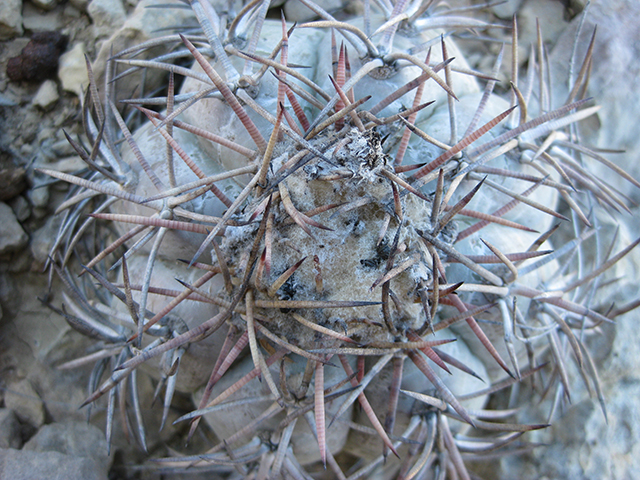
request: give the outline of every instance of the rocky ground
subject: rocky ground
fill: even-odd
[[[64,132],[75,138],[83,133],[79,99],[87,82],[84,54],[91,59],[105,59],[110,45],[117,49],[153,35],[154,30],[193,20],[186,14],[143,8],[152,1],[146,0],[62,0],[2,0],[0,8],[0,478],[98,479],[161,478],[160,474],[139,467],[145,455],[124,437],[116,439],[112,454],[108,456],[103,434],[104,412],[94,407],[89,425],[86,411],[77,408],[86,395],[89,370],[58,370],[55,366],[84,353],[91,342],[72,330],[63,319],[42,305],[62,290],[42,270],[62,219],[53,213],[64,197],[65,188],[34,171],[40,166],[73,173],[85,167],[66,140]],[[551,445],[530,454],[501,461],[498,471],[501,478],[554,478],[632,479],[640,466],[640,373],[636,346],[640,340],[633,312],[620,319],[616,328],[607,328],[594,349],[607,404],[608,424],[595,400],[589,399],[576,372],[574,403],[558,414],[553,426],[533,439]],[[613,159],[640,178],[640,129],[634,115],[640,102],[640,60],[639,8],[633,0],[594,1],[584,27],[589,36],[595,22],[599,27],[590,91],[603,106],[590,144],[627,150]],[[492,14],[507,19],[517,8],[524,45],[535,35],[535,18],[539,16],[557,73],[566,66],[578,18],[571,19],[584,5],[583,1],[530,0],[512,1],[493,9]],[[170,428],[151,441],[150,452],[162,452],[174,440]],[[468,54],[477,67],[489,70],[479,48]],[[637,220],[627,215],[629,237],[638,237]],[[628,301],[638,298],[637,286],[620,293]],[[629,262],[625,274],[639,277],[637,263]],[[289,18],[296,16],[295,0],[291,0],[285,9]],[[159,409],[150,407],[145,414],[159,415]],[[50,64],[61,53],[58,68]],[[638,192],[628,191],[634,200],[640,200]],[[95,69],[100,74],[100,60]]]

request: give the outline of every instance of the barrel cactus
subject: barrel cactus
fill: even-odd
[[[543,45],[533,49],[527,78],[520,80],[514,60],[505,97],[496,94],[504,48],[517,58],[518,38],[514,19],[511,44],[501,49],[491,73],[471,70],[451,33],[497,27],[433,1],[365,2],[359,15],[331,14],[311,0],[301,0],[316,20],[295,24],[268,16],[269,0],[215,6],[203,0],[189,0],[200,27],[170,34],[111,56],[102,97],[92,74],[83,109],[89,148],[69,139],[92,171],[86,177],[44,172],[73,185],[52,266],[67,284],[63,307],[55,307],[73,326],[97,339],[96,351],[68,364],[95,363],[87,406],[106,396],[107,436],[110,442],[116,410],[135,419],[137,439],[144,449],[148,441],[141,408],[152,401],[137,394],[140,372],[153,376],[163,400],[163,429],[176,391],[189,393],[195,408],[178,419],[187,443],[200,428],[212,431],[212,445],[204,452],[173,451],[154,461],[163,468],[211,468],[225,478],[470,478],[467,461],[495,450],[503,454],[529,447],[525,433],[547,424],[519,424],[496,396],[527,390],[532,405],[541,393],[555,392],[554,407],[571,397],[566,363],[576,362],[589,389],[602,399],[596,371],[584,341],[625,309],[612,309],[598,292],[604,275],[639,242],[605,257],[585,247],[601,240],[597,211],[627,209],[625,202],[606,181],[589,173],[590,162],[603,162],[626,181],[639,184],[607,159],[578,142],[577,122],[597,113],[593,100],[584,97],[591,55],[587,48],[569,97],[552,106]],[[142,70],[168,74],[164,92],[120,102],[119,81]],[[82,258],[81,280],[75,279],[72,251],[94,250],[93,258]],[[185,78],[179,93],[174,86],[178,76]],[[170,52],[152,56],[158,46]]]

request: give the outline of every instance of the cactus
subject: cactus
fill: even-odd
[[[589,173],[589,162],[601,161],[638,187],[638,183],[600,154],[580,144],[576,123],[598,111],[584,95],[591,57],[589,48],[569,98],[559,106],[550,105],[543,48],[530,58],[528,79],[518,79],[517,66],[512,68],[510,100],[494,94],[503,51],[490,75],[471,70],[449,34],[459,29],[495,27],[430,2],[366,2],[362,16],[341,22],[309,0],[301,0],[320,20],[295,25],[265,18],[269,1],[252,1],[234,14],[215,10],[207,1],[190,0],[202,31],[174,33],[117,54],[107,64],[105,102],[101,102],[93,74],[83,110],[90,149],[69,139],[92,171],[85,178],[49,171],[44,172],[73,185],[52,266],[68,287],[64,308],[54,307],[76,328],[98,340],[98,350],[68,365],[82,365],[97,360],[85,406],[107,396],[107,436],[110,442],[117,403],[122,417],[130,406],[141,445],[146,449],[146,434],[136,385],[139,368],[145,366],[164,391],[163,429],[175,390],[192,394],[195,408],[176,423],[190,422],[186,442],[205,421],[217,438],[209,451],[158,459],[164,467],[211,468],[235,478],[384,478],[469,478],[467,459],[497,449],[504,454],[531,446],[522,435],[547,424],[517,424],[513,410],[487,407],[489,396],[517,387],[538,393],[555,390],[557,403],[571,399],[566,363],[571,356],[602,403],[597,375],[584,340],[625,309],[608,310],[605,297],[590,298],[605,273],[639,241],[604,260],[585,249],[602,235],[594,225],[598,208],[628,208],[607,182]],[[168,87],[162,96],[126,100],[124,109],[117,105],[118,80],[140,69],[168,71]],[[72,256],[91,226],[92,259],[83,259],[83,285],[71,276]],[[162,44],[172,52],[144,61],[136,57]],[[514,19],[511,48],[516,56],[519,40]],[[194,58],[191,70],[169,62]],[[175,92],[175,76],[186,77],[179,94]],[[142,117],[145,122],[132,134],[130,126]],[[95,293],[86,278],[101,285]]]

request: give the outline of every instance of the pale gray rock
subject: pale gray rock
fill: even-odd
[[[28,201],[23,197],[25,196],[20,195],[11,200],[9,204],[14,212],[16,219],[20,222],[22,222],[29,218],[31,214],[31,208]]]
[[[44,226],[32,233],[30,247],[34,262],[33,266],[35,271],[40,271],[44,266],[53,245],[57,237],[58,230],[62,221],[62,216],[50,216],[47,220]]]
[[[56,82],[52,80],[45,80],[39,88],[32,101],[33,105],[45,111],[52,109],[56,104],[58,102],[59,98]]]
[[[82,97],[85,88],[88,86],[89,82],[86,66],[85,57],[85,47],[83,43],[77,43],[60,57],[59,62],[58,76],[61,82],[63,90],[76,94],[78,97]]]
[[[65,21],[61,13],[60,9],[54,9],[49,11],[45,11],[35,6],[30,2],[25,2],[22,11],[22,23],[25,30],[36,31],[48,31],[59,30],[64,26]]]
[[[59,2],[57,1],[59,0],[30,0],[32,4],[33,4],[37,7],[47,11],[54,9]]]
[[[5,393],[5,398],[21,405],[26,399],[41,398],[46,406],[46,416],[54,421],[86,420],[86,411],[77,409],[86,397],[87,376],[90,369],[60,370],[55,368],[62,363],[86,354],[93,341],[72,330],[63,318],[53,313],[37,299],[46,295],[48,279],[46,274],[37,273],[22,273],[18,274],[0,274],[0,300],[5,314],[0,325],[0,368],[3,373],[7,388],[13,389],[13,384],[17,383],[17,379],[28,378],[33,387],[31,396],[16,396],[15,401]],[[54,278],[54,290],[61,292],[58,280]],[[29,253],[28,266],[33,261]],[[39,395],[33,395],[33,390],[37,391]]]
[[[580,36],[574,71],[576,76],[583,61],[592,33],[597,25],[597,31],[587,96],[592,96],[602,108],[591,122],[583,122],[582,131],[585,143],[603,148],[625,150],[623,154],[606,156],[636,178],[640,178],[640,164],[637,160],[637,153],[640,148],[636,107],[640,102],[640,31],[637,26],[640,19],[640,3],[633,0],[612,0],[605,2],[592,2],[588,10]],[[554,83],[554,97],[561,101],[568,97],[567,81],[573,43],[580,20],[578,16],[559,39],[551,55],[551,67],[556,79]],[[625,181],[615,186],[637,202],[640,198],[640,189]],[[600,178],[611,178],[611,170],[591,160],[588,167],[598,172]]]
[[[46,164],[46,168],[66,173],[72,173],[82,169],[86,168],[86,163],[78,156],[70,156],[53,162]]]
[[[64,138],[57,141],[51,145],[51,151],[55,156],[60,157],[69,157],[77,154],[66,138]]]
[[[296,0],[289,0],[284,5],[284,10],[287,21],[292,22],[301,22],[308,21],[317,17],[317,15],[310,9],[302,3]],[[341,8],[346,3],[341,0],[326,0],[321,2],[317,2],[325,11],[332,12]]]
[[[3,94],[0,94],[0,106],[6,107],[9,106],[15,106],[18,104],[13,99]]]
[[[3,0],[0,4],[0,40],[8,39],[23,33],[22,20],[22,0]]]
[[[10,448],[19,449],[22,445],[21,430],[18,418],[12,410],[7,408],[2,408],[0,411],[0,448]]]
[[[104,36],[109,34],[125,22],[126,16],[126,12],[123,4],[121,0],[92,0],[88,6],[87,11],[93,22],[97,36]]]
[[[635,478],[640,466],[640,414],[636,401],[640,396],[640,367],[637,352],[640,336],[635,325],[636,317],[631,313],[619,319],[615,327],[609,326],[597,343],[590,346],[590,350],[594,352],[594,361],[599,368],[607,415],[607,420],[597,400],[590,399],[580,380],[580,374],[572,364],[569,375],[576,380],[572,386],[572,398],[583,399],[574,405],[566,407],[553,421],[553,426],[548,430],[534,433],[529,440],[546,443],[548,447],[540,447],[528,455],[505,458],[502,462],[502,470],[499,478],[552,479],[564,478],[590,480],[623,480]],[[550,404],[547,400],[541,410],[549,411]],[[539,421],[543,419],[526,418],[527,421]]]
[[[127,19],[119,24],[120,28],[113,33],[110,38],[103,43],[96,59],[93,63],[96,79],[102,78],[107,59],[111,56],[111,50],[115,53],[162,35],[162,30],[168,27],[197,25],[197,21],[190,9],[180,8],[179,2],[174,2],[178,8],[148,8],[153,5],[158,3],[154,0],[141,0],[133,12],[128,15]],[[118,88],[122,95],[127,95],[139,87],[140,77],[136,75],[131,75],[118,82]],[[150,68],[147,72],[147,82],[144,90],[152,91],[166,81],[166,75],[157,74]],[[158,48],[153,51],[160,55],[163,49]]]
[[[535,45],[537,41],[537,21],[541,20],[540,27],[540,31],[544,45],[554,44],[569,24],[564,18],[564,7],[562,3],[556,0],[525,0],[518,12],[518,17],[519,57],[521,62],[526,60],[530,52],[531,45]]]
[[[637,354],[637,347],[640,343],[640,333],[637,328],[637,310],[616,318],[616,324],[601,325],[599,333],[586,335],[585,342],[599,374],[607,417],[597,399],[589,397],[576,362],[572,360],[567,362],[573,406],[565,401],[552,420],[552,428],[531,433],[528,440],[547,444],[524,456],[516,456],[502,460],[502,471],[495,478],[555,479],[565,478],[591,480],[623,480],[635,478],[640,466],[640,415],[638,405],[640,394],[640,358]],[[635,248],[605,274],[602,285],[609,279],[618,279],[613,286],[603,286],[596,291],[592,303],[618,308],[637,299],[640,274],[640,250]],[[612,249],[612,255],[620,251],[640,235],[640,228],[636,223],[628,222],[620,224],[616,243]],[[546,414],[551,411],[552,395],[540,407],[523,413],[519,420],[524,423],[547,423]],[[603,247],[612,243],[617,226],[610,216],[604,214],[596,218],[601,231]],[[636,218],[639,213],[637,207],[630,218]]]
[[[45,415],[44,404],[32,384],[27,378],[16,382],[9,383],[5,395],[5,406],[13,410],[21,421],[27,423],[36,428],[40,427],[44,423]]]
[[[50,196],[48,186],[39,186],[39,187],[31,189],[27,191],[27,196],[32,205],[36,208],[44,208],[48,206]]]
[[[522,4],[524,0],[508,0],[491,7],[491,11],[498,17],[502,19],[509,19],[518,11]]]
[[[83,12],[86,12],[89,4],[89,0],[70,0],[69,3],[74,7],[79,10]]]
[[[0,202],[0,225],[3,225],[0,229],[0,255],[17,251],[24,247],[28,242],[29,237],[18,222],[12,209],[5,202]]]
[[[25,450],[0,449],[0,478],[15,480],[104,480],[108,478],[107,473],[101,470],[98,463],[90,458],[62,454],[58,452],[37,452]]]
[[[41,427],[39,431],[24,445],[23,450],[38,452],[55,452],[76,457],[85,457],[94,460],[98,466],[100,471],[107,472],[110,466],[111,460],[108,454],[108,446],[103,432],[96,426],[83,422],[68,421],[68,422],[55,423]]]

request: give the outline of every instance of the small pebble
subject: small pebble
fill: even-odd
[[[0,224],[3,228],[0,228],[0,255],[11,253],[18,251],[27,245],[29,238],[17,220],[13,211],[6,203],[0,202]]]
[[[45,111],[49,111],[55,106],[59,99],[59,96],[56,83],[52,80],[47,80],[42,83],[39,89],[32,101],[33,105]]]
[[[74,93],[79,97],[83,95],[84,89],[89,83],[85,58],[85,48],[83,43],[78,43],[60,57],[60,67],[58,72],[58,76],[61,82],[63,90]]]
[[[20,194],[26,187],[26,169],[15,164],[6,154],[0,153],[0,201],[10,200]]]
[[[14,212],[16,218],[19,222],[23,222],[27,220],[31,214],[31,207],[29,203],[24,196],[20,195],[12,199],[9,204]]]

